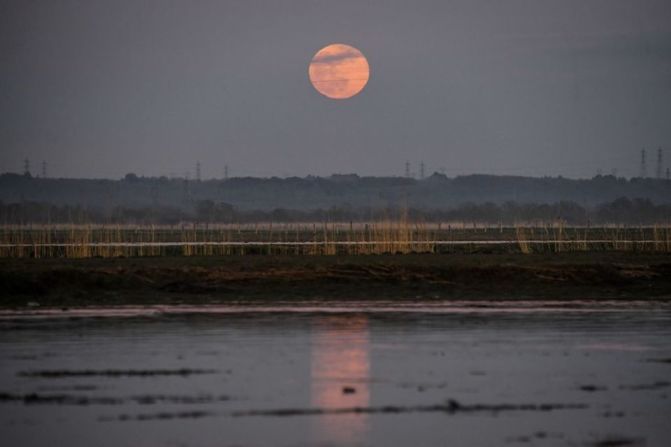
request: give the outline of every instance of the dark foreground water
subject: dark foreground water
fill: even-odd
[[[671,305],[659,304],[572,303],[463,304],[424,303],[402,306],[386,303],[294,306],[181,308],[132,308],[20,314],[0,313],[0,444],[8,446],[295,446],[320,445],[433,446],[559,445],[576,446],[671,445]]]

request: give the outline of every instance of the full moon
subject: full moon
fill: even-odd
[[[313,57],[309,66],[309,79],[316,90],[323,95],[332,99],[345,99],[353,97],[362,91],[369,79],[369,63],[360,50],[351,46],[339,43],[333,43],[319,50]]]

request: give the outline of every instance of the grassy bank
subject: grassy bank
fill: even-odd
[[[42,306],[66,306],[174,303],[219,303],[243,300],[340,299],[651,299],[671,299],[671,258],[668,254],[641,252],[573,252],[545,254],[483,253],[332,256],[227,256],[60,259],[0,259],[0,307],[19,307],[35,302]]]

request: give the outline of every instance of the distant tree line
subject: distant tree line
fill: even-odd
[[[111,216],[113,208],[128,209],[150,208],[173,214],[168,208],[176,208],[188,215],[194,215],[194,210],[201,201],[231,204],[237,212],[259,210],[272,213],[277,209],[300,210],[309,214],[316,210],[361,210],[395,208],[407,205],[422,210],[456,210],[466,203],[475,203],[484,208],[485,213],[491,206],[481,205],[490,202],[496,204],[504,215],[508,210],[507,201],[522,204],[554,204],[560,202],[574,202],[593,211],[599,204],[615,201],[619,197],[649,199],[655,204],[671,204],[671,180],[643,178],[628,179],[611,176],[597,176],[591,179],[569,179],[561,177],[536,177],[472,175],[449,178],[441,174],[434,174],[422,180],[399,177],[369,177],[352,174],[323,177],[258,178],[246,177],[202,181],[183,178],[145,177],[129,174],[122,179],[71,179],[41,178],[12,174],[0,174],[0,201],[7,203],[34,202],[102,209],[105,216]]]
[[[89,206],[55,205],[47,203],[26,201],[15,203],[0,203],[0,224],[89,224],[160,224],[175,225],[188,222],[210,223],[299,222],[322,222],[327,221],[350,222],[362,222],[389,219],[395,220],[405,216],[411,221],[436,222],[460,222],[511,225],[518,223],[561,221],[571,225],[626,224],[634,225],[667,224],[671,222],[671,205],[654,203],[648,199],[637,199],[619,198],[619,199],[592,207],[585,207],[569,200],[549,204],[539,203],[520,203],[509,201],[502,204],[488,203],[465,203],[448,209],[389,208],[355,207],[345,205],[326,209],[302,210],[282,208],[252,211],[239,209],[227,203],[204,200],[195,202],[190,210],[166,206],[97,208]]]

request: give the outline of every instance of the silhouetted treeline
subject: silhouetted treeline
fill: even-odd
[[[671,205],[657,205],[647,199],[633,199],[621,198],[614,201],[587,208],[573,202],[563,201],[551,204],[543,204],[508,202],[502,204],[488,203],[479,204],[467,203],[448,209],[388,208],[355,207],[345,206],[326,209],[302,210],[278,208],[270,211],[259,210],[253,211],[238,209],[230,204],[213,202],[208,200],[196,202],[191,210],[187,211],[172,207],[146,207],[138,208],[116,207],[110,210],[95,207],[63,206],[28,201],[7,204],[0,202],[0,224],[92,223],[103,224],[162,224],[173,225],[187,222],[210,223],[313,222],[366,222],[384,219],[398,219],[406,215],[410,221],[431,222],[457,222],[512,225],[519,223],[549,222],[559,220],[571,225],[627,224],[634,225],[667,224],[671,222]]]
[[[272,212],[277,209],[301,210],[308,212],[319,209],[330,210],[350,207],[356,209],[414,208],[419,210],[454,209],[464,203],[503,205],[508,202],[525,203],[547,203],[574,202],[585,208],[593,208],[599,204],[610,202],[622,197],[632,200],[636,198],[648,199],[655,204],[671,204],[671,181],[639,178],[630,179],[602,176],[582,180],[553,177],[538,178],[511,176],[474,175],[449,178],[438,173],[422,180],[399,177],[361,177],[357,175],[334,175],[329,177],[255,178],[234,178],[226,180],[193,181],[181,178],[148,178],[129,174],[120,180],[68,179],[35,178],[13,174],[2,174],[0,178],[0,200],[6,203],[37,202],[102,209],[108,215],[115,209],[177,209],[190,215],[197,203],[205,201],[231,204],[236,210]]]

